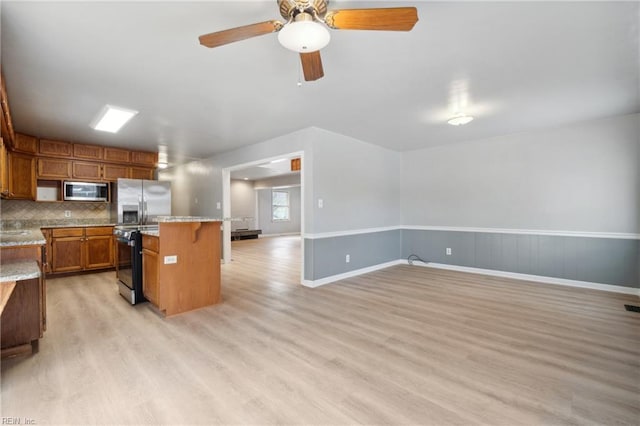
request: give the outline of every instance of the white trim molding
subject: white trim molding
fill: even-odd
[[[533,235],[556,236],[581,237],[592,238],[628,239],[640,240],[640,234],[628,233],[600,232],[574,231],[552,230],[518,229],[492,228],[459,227],[443,226],[433,226],[405,225],[398,228],[409,230],[423,230],[438,231],[461,232],[496,233],[510,234]]]
[[[404,225],[398,225],[394,226],[380,227],[318,233],[307,233],[303,234],[303,238],[308,239],[320,239],[381,232],[396,230],[418,230],[437,231],[460,232],[497,233],[508,234],[558,236],[593,238],[624,239],[640,240],[640,234],[628,233],[600,232],[574,231],[552,230],[518,229],[463,227],[439,226]]]
[[[413,265],[417,266],[442,269],[477,274],[486,275],[535,282],[573,287],[590,289],[640,296],[640,288],[627,287],[582,281],[543,276],[525,274],[453,265],[436,263],[425,263],[414,260]],[[409,263],[405,258],[396,260],[327,277],[316,280],[303,280],[302,284],[307,287],[313,288],[338,281],[397,265]]]
[[[413,265],[417,266],[441,269],[485,275],[528,281],[567,286],[599,290],[640,296],[640,288],[627,287],[614,285],[597,283],[567,279],[510,272],[462,266],[429,262],[425,263],[418,261],[413,261]],[[408,264],[408,260],[402,260],[402,264]]]
[[[384,227],[368,228],[352,230],[330,232],[318,233],[313,234],[309,233],[303,234],[303,238],[308,239],[318,239],[339,237],[346,236],[363,234],[383,232],[397,230],[404,228],[401,226],[387,226],[389,227]]]
[[[388,262],[384,263],[375,265],[368,267],[355,270],[340,274],[334,275],[316,280],[303,280],[302,283],[304,286],[313,288],[317,287],[337,281],[353,277],[367,273],[376,271],[382,269],[401,264],[406,263],[406,260],[395,260]]]

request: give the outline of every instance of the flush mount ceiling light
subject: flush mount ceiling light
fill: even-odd
[[[105,105],[100,112],[89,125],[96,130],[116,133],[134,116],[139,112],[137,111],[110,105]]]
[[[456,115],[447,121],[448,124],[456,126],[468,124],[470,122],[474,119],[474,117],[461,113]]]
[[[314,18],[309,13],[303,12],[297,14],[294,21],[289,24],[284,26],[278,33],[278,40],[282,46],[290,50],[302,53],[309,52],[315,52],[325,47],[330,42],[330,34],[327,27],[314,20]]]

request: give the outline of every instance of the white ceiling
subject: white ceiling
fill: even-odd
[[[331,2],[329,9],[416,5],[420,19],[412,32],[331,31],[332,41],[322,52],[325,78],[297,87],[300,72],[298,55],[279,46],[275,33],[213,49],[198,45],[198,35],[279,17],[276,1],[140,2],[28,2],[4,0],[1,4],[2,19],[1,36],[2,60],[15,127],[19,131],[45,137],[147,149],[167,144],[171,163],[190,157],[206,157],[312,126],[318,127],[397,150],[410,150],[559,125],[567,123],[640,111],[638,26],[639,2],[417,2],[411,1]],[[141,111],[118,135],[95,132],[87,125],[106,102]],[[455,112],[457,103],[477,118],[467,126],[453,127],[445,122]]]

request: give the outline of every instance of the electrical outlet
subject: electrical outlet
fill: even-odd
[[[452,249],[450,248],[446,248],[446,255],[448,256],[452,255]]]
[[[164,256],[164,264],[176,264],[177,262],[177,255],[172,255],[168,256]]]
[[[323,199],[319,198],[321,199],[318,199],[318,208],[323,208]]]
[[[72,214],[70,210],[65,210],[64,212],[64,216],[65,218],[69,218],[73,215]]]
[[[196,205],[197,203],[198,205],[198,199],[196,196],[194,200]]]
[[[216,209],[219,210],[221,209],[221,204],[222,203],[218,202],[216,204]]]
[[[348,263],[350,263],[350,256],[348,253],[345,258],[345,262]]]

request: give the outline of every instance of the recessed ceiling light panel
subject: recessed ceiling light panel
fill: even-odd
[[[138,111],[110,105],[105,105],[100,112],[89,125],[96,130],[116,133],[134,116],[138,113]]]

